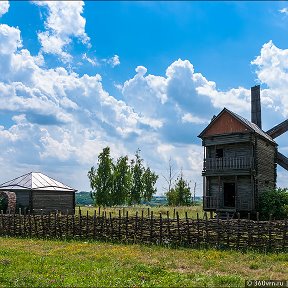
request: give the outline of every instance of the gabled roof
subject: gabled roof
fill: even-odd
[[[227,113],[231,116],[242,125],[246,127],[248,130],[249,131],[254,132],[261,136],[267,140],[275,144],[277,143],[266,133],[255,124],[246,119],[239,115],[231,111],[226,108],[224,108],[216,117],[212,119],[212,120],[206,128],[200,133],[198,137],[200,138],[204,138],[203,137],[208,130],[216,123],[223,114]],[[238,132],[240,131],[236,131],[234,132]]]
[[[31,172],[29,173],[21,176],[12,180],[6,182],[0,185],[0,190],[29,190],[62,191],[78,191],[74,189],[39,172]]]

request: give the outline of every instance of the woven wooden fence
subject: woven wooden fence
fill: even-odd
[[[93,216],[87,214],[85,215],[66,215],[58,213],[51,213],[47,215],[19,214],[0,214],[0,236],[27,237],[47,238],[70,239],[92,239],[97,240],[130,243],[160,244],[167,245],[193,247],[214,247],[222,249],[228,248],[239,249],[247,249],[249,248],[268,251],[288,251],[288,230],[287,220],[275,221],[258,221],[243,219],[230,219],[226,220],[216,219],[210,219],[206,216],[201,220],[197,214],[197,219],[188,218],[186,212],[186,217],[180,219],[178,213],[170,219],[169,214],[165,215],[158,214],[155,218],[152,210],[149,216],[137,213],[133,216],[129,216],[127,211],[124,216],[119,209],[119,215],[112,217],[112,214],[104,212],[100,214],[95,212]]]

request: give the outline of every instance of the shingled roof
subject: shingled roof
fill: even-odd
[[[266,133],[255,124],[251,122],[243,117],[233,112],[226,108],[224,108],[217,116],[213,118],[209,125],[200,133],[198,137],[202,138],[202,137],[205,133],[219,118],[224,112],[228,113],[233,117],[244,125],[252,132],[254,132],[261,136],[267,140],[275,144],[277,143]]]
[[[69,191],[73,192],[78,191],[60,182],[55,180],[50,177],[39,172],[31,172],[26,174],[9,181],[6,182],[0,185],[0,190],[6,190],[10,191],[17,190],[35,190],[56,191]]]

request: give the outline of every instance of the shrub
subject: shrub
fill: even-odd
[[[286,188],[278,188],[274,190],[268,190],[261,194],[259,198],[259,213],[262,220],[268,220],[271,213],[273,218],[278,220],[288,218],[288,189]]]

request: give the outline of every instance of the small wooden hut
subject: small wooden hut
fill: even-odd
[[[17,207],[27,210],[29,210],[35,214],[52,212],[57,210],[65,213],[74,214],[75,210],[75,194],[76,190],[39,172],[31,172],[21,176],[12,180],[6,182],[0,185],[0,191],[13,191],[16,195],[16,203]]]

